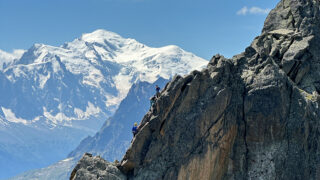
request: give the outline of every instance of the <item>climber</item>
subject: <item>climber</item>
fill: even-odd
[[[157,84],[156,86],[156,96],[157,98],[160,97],[160,88]]]
[[[156,96],[152,96],[150,99],[150,110],[151,108],[154,104],[156,99]]]
[[[133,136],[135,136],[138,132],[138,127],[137,122],[135,122],[133,127],[132,130]]]

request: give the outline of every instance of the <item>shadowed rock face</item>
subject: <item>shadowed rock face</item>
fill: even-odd
[[[185,77],[176,76],[165,88],[151,111],[146,114],[141,123],[140,129],[118,168],[130,179],[235,179],[320,179],[320,173],[320,114],[319,101],[320,85],[320,8],[319,1],[313,0],[283,0],[272,10],[265,23],[262,34],[241,54],[229,59],[219,55],[214,56],[206,68],[200,72],[196,71]]]

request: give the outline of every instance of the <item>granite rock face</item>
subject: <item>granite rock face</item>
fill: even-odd
[[[235,56],[231,59],[227,59],[220,55],[214,56],[206,68],[200,72],[195,71],[185,77],[177,76],[165,87],[155,105],[144,117],[141,123],[139,131],[118,167],[130,179],[140,180],[153,179],[253,179],[320,179],[320,97],[320,6],[318,0],[282,0],[270,14],[267,19],[261,35],[241,54]]]

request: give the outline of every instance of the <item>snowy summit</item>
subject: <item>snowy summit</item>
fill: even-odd
[[[80,76],[80,85],[93,88],[100,92],[104,99],[105,107],[114,110],[125,96],[128,92],[132,84],[138,81],[146,81],[150,83],[154,82],[160,77],[167,79],[176,74],[185,74],[194,69],[200,69],[208,62],[188,52],[187,52],[176,46],[167,46],[160,48],[152,48],[142,44],[133,39],[122,38],[119,34],[99,29],[91,33],[84,34],[79,38],[60,47],[56,47],[42,44],[36,44],[24,54],[20,60],[16,61],[14,65],[4,70],[6,77],[13,83],[21,79],[26,79],[33,80],[35,91],[42,91],[46,89],[48,80],[57,76],[61,76],[57,83],[68,85],[68,83],[63,81],[65,73],[70,73],[75,76]],[[67,114],[62,114],[58,117],[48,112],[46,118],[55,122],[62,120],[56,118],[71,119],[82,119],[81,116],[74,118],[70,118]],[[91,102],[96,108],[97,103]],[[51,69],[47,69],[49,65]]]

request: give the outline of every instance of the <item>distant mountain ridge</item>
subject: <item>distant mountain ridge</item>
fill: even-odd
[[[101,126],[115,111],[120,103],[126,96],[133,83],[144,82],[154,83],[159,78],[168,79],[177,74],[185,74],[194,69],[199,69],[205,65],[206,61],[176,46],[169,46],[158,48],[149,47],[140,43],[133,39],[126,39],[115,33],[100,29],[93,32],[84,34],[79,38],[71,42],[66,43],[59,47],[41,44],[35,44],[23,54],[20,58],[12,60],[0,71],[0,139],[0,168],[4,169],[7,175],[0,175],[0,178],[15,174],[24,170],[45,166],[64,158],[86,135],[93,135]],[[12,166],[6,167],[9,162]],[[24,165],[24,161],[29,162]]]

